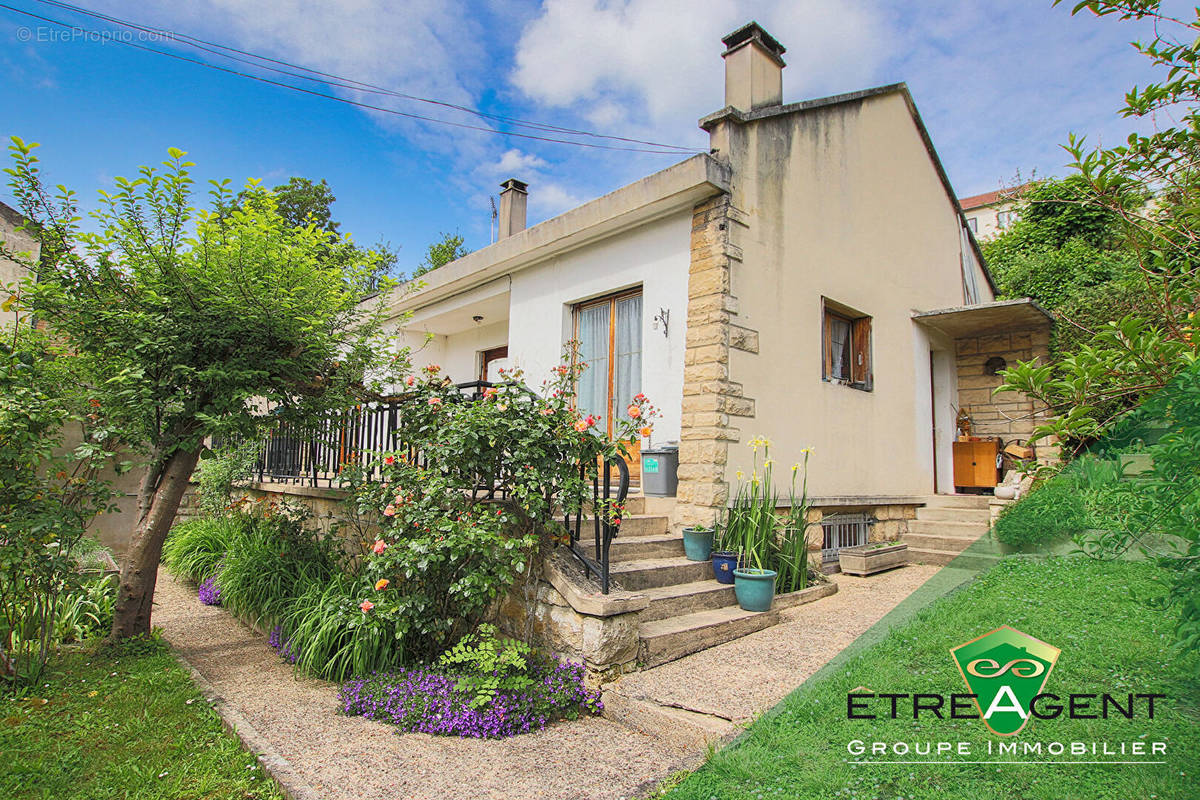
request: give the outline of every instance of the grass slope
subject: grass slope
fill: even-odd
[[[1159,594],[1156,567],[1143,563],[1104,563],[1082,558],[1041,560],[1007,559],[962,590],[940,600],[826,677],[801,687],[767,715],[752,724],[744,736],[661,796],[675,800],[702,800],[740,798],[880,798],[913,800],[988,799],[1112,800],[1200,798],[1200,688],[1195,655],[1182,659],[1173,651],[1172,618],[1138,599]],[[853,765],[846,745],[851,741],[971,741],[975,759],[996,759],[986,754],[987,741],[1002,741],[987,731],[980,720],[938,720],[926,714],[916,721],[909,717],[868,721],[846,719],[846,693],[862,685],[877,692],[958,694],[967,691],[948,649],[1006,623],[1063,650],[1045,690],[1063,696],[1072,693],[1162,692],[1169,698],[1156,704],[1154,721],[1146,720],[1144,704],[1136,718],[1033,720],[1016,741],[1167,741],[1167,766],[1057,765]]]
[[[162,642],[143,640],[118,649],[67,653],[57,660],[39,693],[21,698],[0,697],[0,797],[14,800],[32,798],[94,800],[118,798],[189,800],[274,800],[283,797],[252,756],[222,728],[219,719]]]

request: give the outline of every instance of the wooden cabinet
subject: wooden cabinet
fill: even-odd
[[[996,464],[996,459],[999,452],[999,441],[994,439],[983,440],[957,441],[953,443],[954,486],[972,488],[997,486],[998,481],[998,470]]]

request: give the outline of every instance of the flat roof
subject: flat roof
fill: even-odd
[[[1049,328],[1053,323],[1053,316],[1029,297],[935,310],[914,312],[912,318],[917,322],[934,328],[954,338],[1008,332],[1021,330]]]
[[[707,154],[699,154],[464,256],[394,290],[385,302],[393,314],[406,310],[419,308],[599,240],[695,205],[703,199],[729,190],[730,169]]]

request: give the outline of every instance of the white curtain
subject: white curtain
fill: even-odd
[[[633,397],[641,391],[642,311],[642,295],[636,295],[616,301],[616,355],[613,398],[615,418],[627,419],[626,409]]]
[[[579,360],[585,367],[578,380],[578,409],[583,414],[594,414],[606,421],[607,417],[610,314],[610,304],[604,303],[581,309],[578,313]]]
[[[852,329],[850,323],[834,316],[830,321],[831,354],[830,377],[849,381],[851,377],[851,341]]]

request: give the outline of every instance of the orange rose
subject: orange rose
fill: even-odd
[[[388,579],[381,579],[375,584],[375,588],[376,592],[385,590],[389,586],[390,582]]]

